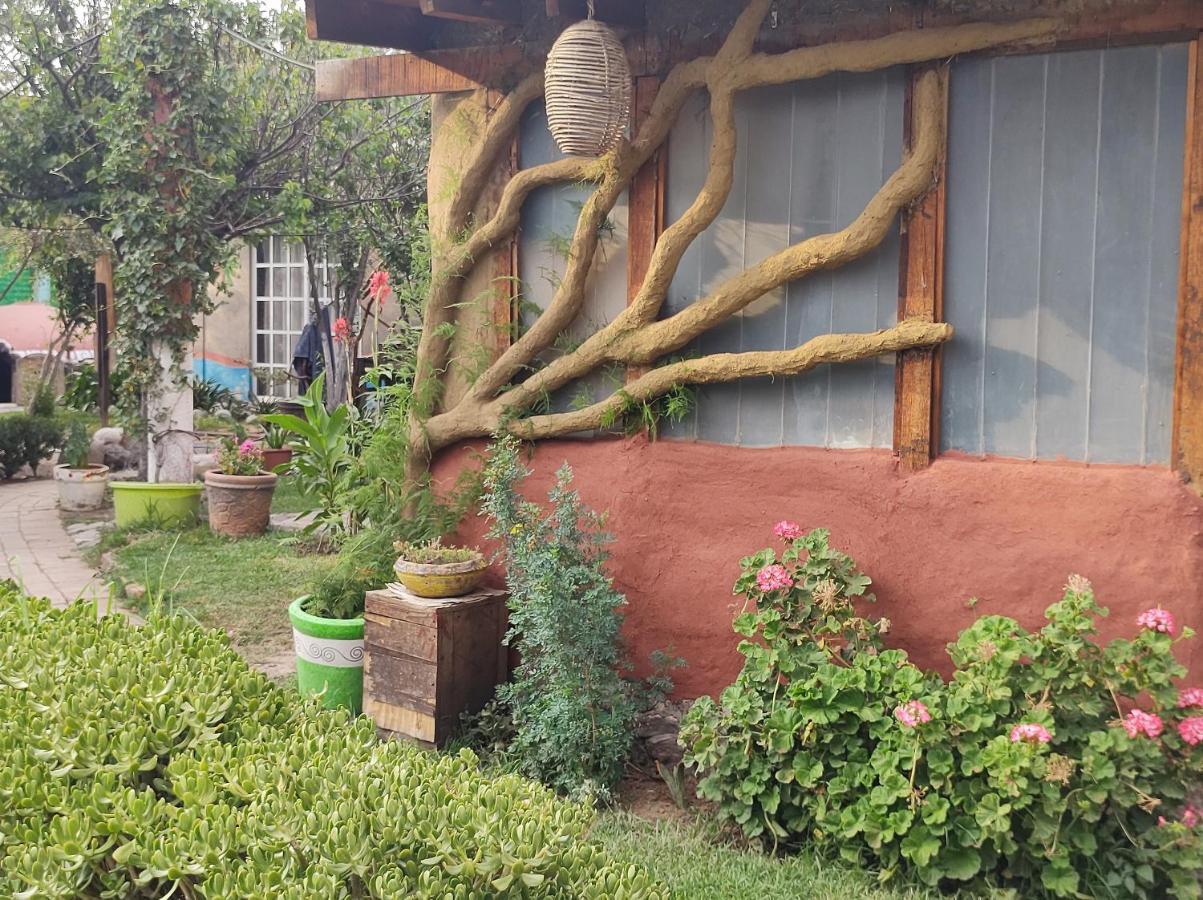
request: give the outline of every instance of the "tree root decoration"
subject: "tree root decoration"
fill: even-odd
[[[823,364],[852,362],[904,350],[939,345],[952,337],[952,325],[909,318],[889,328],[871,333],[843,333],[820,335],[791,350],[724,353],[675,362],[649,371],[604,400],[579,410],[535,416],[510,422],[507,429],[514,435],[529,439],[541,439],[605,427],[630,404],[654,399],[679,386],[720,383],[755,377],[798,375]]]
[[[416,384],[445,372],[449,342],[438,336],[453,317],[460,284],[482,255],[515,233],[523,201],[535,188],[561,180],[593,181],[597,186],[583,206],[570,245],[565,274],[553,298],[529,330],[501,354],[454,407],[436,414],[434,401],[410,418],[411,473],[421,473],[434,452],[461,439],[489,435],[504,423],[513,433],[538,438],[596,428],[625,404],[652,398],[675,386],[761,375],[792,374],[825,362],[838,362],[944,342],[952,335],[950,326],[911,320],[872,335],[827,335],[794,350],[719,355],[654,368],[608,399],[578,412],[516,418],[546,395],[609,362],[648,365],[677,350],[770,291],[810,273],[846,264],[880,245],[899,212],[929,189],[945,128],[944,104],[933,75],[918,80],[914,99],[918,115],[915,142],[898,169],[848,228],[795,244],[730,279],[674,316],[657,320],[684,252],[719,215],[731,188],[736,153],[735,94],[746,89],[813,78],[840,71],[865,72],[1000,46],[1052,41],[1062,22],[1040,18],[1007,24],[975,24],[897,33],[881,38],[797,49],[778,54],[753,53],[754,43],[772,0],[749,0],[717,54],[677,65],[666,77],[638,134],[601,160],[566,160],[518,173],[504,189],[498,212],[445,255],[428,299]],[[707,88],[714,131],[704,186],[686,212],[658,238],[641,290],[623,313],[576,348],[514,387],[511,383],[575,321],[583,308],[586,284],[599,243],[600,226],[641,167],[663,145],[690,95]],[[542,94],[533,74],[498,109],[451,205],[450,222],[467,221],[488,180],[485,168],[512,136],[526,106]]]

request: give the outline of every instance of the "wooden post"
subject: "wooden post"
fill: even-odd
[[[667,147],[666,142],[653,155],[634,177],[630,185],[628,195],[628,264],[627,303],[632,303],[642,286],[658,239],[664,229]],[[636,133],[649,114],[660,86],[660,79],[654,75],[635,78],[631,117],[631,132]],[[631,366],[626,374],[628,382],[644,373],[647,369]]]
[[[1186,121],[1186,143],[1181,236],[1180,275],[1172,449],[1173,467],[1198,488],[1203,487],[1203,66],[1200,57],[1200,38],[1190,44]]]
[[[919,318],[929,321],[941,321],[943,317],[943,256],[946,147],[941,149],[936,168],[934,184],[903,221],[900,275],[899,318]],[[896,370],[896,392],[894,426],[894,450],[904,471],[914,471],[927,467],[939,452],[940,349],[925,348],[899,352]],[[913,70],[908,89],[904,139],[908,147],[912,139],[911,93],[923,68]],[[948,68],[942,65],[938,70],[947,103]]]
[[[95,278],[97,303],[95,329],[95,359],[98,381],[98,405],[101,424],[107,426],[111,401],[111,374],[116,363],[112,346],[112,337],[115,331],[116,319],[113,285],[113,269],[111,255],[103,254],[97,257],[95,265]]]

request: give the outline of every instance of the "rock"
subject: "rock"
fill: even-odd
[[[636,717],[635,734],[650,759],[672,767],[680,763],[683,755],[683,750],[678,742],[680,723],[684,710],[684,704],[666,700]]]
[[[146,587],[136,582],[127,582],[124,587],[125,598],[131,602],[140,602],[145,598],[147,591]]]
[[[316,515],[315,511],[305,513],[280,513],[272,514],[270,518],[270,527],[275,530],[293,533],[299,533],[312,522]]]
[[[112,572],[116,567],[116,561],[112,551],[107,551],[101,555],[99,562],[99,570],[102,572]]]

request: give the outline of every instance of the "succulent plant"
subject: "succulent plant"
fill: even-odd
[[[46,601],[24,597],[13,582],[0,582],[0,897],[191,897],[222,898],[403,897],[505,897],[660,898],[668,895],[643,872],[610,858],[586,837],[592,812],[516,775],[486,777],[471,752],[440,756],[400,742],[380,743],[370,720],[325,710],[273,685],[234,654],[223,634],[155,613],[139,628],[116,616],[97,619],[95,605],[82,602],[58,611]]]

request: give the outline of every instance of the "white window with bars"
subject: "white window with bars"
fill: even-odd
[[[293,398],[296,394],[296,381],[289,376],[294,348],[311,314],[310,288],[304,247],[301,242],[275,236],[258,243],[255,252],[255,266],[253,326],[253,344],[256,394],[261,397]],[[319,283],[319,298],[324,306],[332,298],[332,271],[320,256],[314,269]]]

